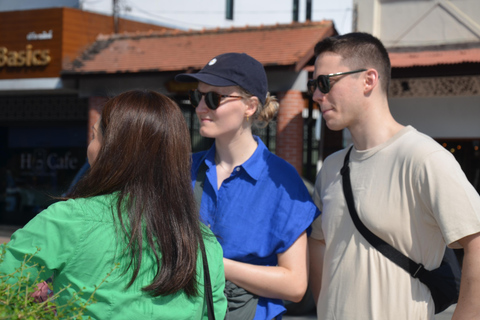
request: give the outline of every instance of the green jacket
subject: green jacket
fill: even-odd
[[[96,286],[100,285],[95,294],[96,303],[88,307],[84,315],[96,319],[143,319],[207,319],[203,282],[203,267],[200,250],[197,269],[200,296],[190,299],[182,292],[168,296],[153,297],[140,289],[150,283],[156,272],[154,257],[150,249],[145,249],[140,271],[134,284],[126,289],[132,274],[131,270],[122,275],[131,258],[122,252],[124,245],[119,245],[116,227],[112,212],[115,207],[116,197],[112,195],[89,198],[64,201],[55,203],[39,214],[24,227],[13,234],[3,262],[0,266],[0,272],[10,273],[20,266],[26,253],[34,253],[37,247],[41,249],[34,257],[33,262],[45,267],[46,272],[41,275],[43,280],[54,274],[53,288],[56,293],[71,283],[71,288],[62,292],[56,301],[60,305],[64,305],[72,295],[80,289],[84,292],[83,299],[88,299]],[[227,303],[224,294],[224,284],[223,251],[213,235],[205,241],[211,279],[216,319],[223,319],[226,311]],[[114,270],[104,283],[100,284],[114,267],[117,262],[121,266]]]

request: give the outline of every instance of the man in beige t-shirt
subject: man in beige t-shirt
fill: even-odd
[[[390,78],[390,64],[387,52],[379,40],[366,33],[353,33],[324,39],[316,47],[315,78],[309,81],[309,89],[319,106],[328,127],[333,130],[348,129],[352,135],[353,147],[350,157],[350,173],[355,204],[360,218],[368,229],[413,260],[424,265],[429,270],[437,268],[443,257],[445,246],[465,249],[460,296],[453,319],[480,319],[480,249],[480,196],[466,178],[455,158],[434,140],[409,126],[404,126],[396,122],[389,111],[387,94]],[[323,214],[314,222],[309,244],[310,256],[310,282],[317,304],[318,319],[339,320],[434,319],[434,305],[428,288],[372,247],[355,228],[347,208],[343,192],[340,172],[347,149],[332,155],[325,160],[316,182],[314,200]]]

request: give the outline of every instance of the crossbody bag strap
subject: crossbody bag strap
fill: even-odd
[[[215,320],[214,308],[213,301],[213,296],[211,283],[209,270],[207,257],[205,249],[204,242],[200,240],[200,245],[201,247],[203,264],[204,272],[204,280],[205,294],[207,307],[207,311],[208,319],[211,320]]]
[[[205,295],[207,307],[207,314],[209,320],[215,320],[212,289],[209,270],[207,257],[204,242],[200,240],[200,246],[202,254],[203,265],[204,273],[204,279]],[[201,198],[202,198],[204,181],[205,181],[207,167],[204,161],[206,157],[203,157],[198,171],[195,183],[194,190],[194,195],[196,202],[196,206],[197,212],[200,212]]]
[[[360,219],[355,208],[353,193],[351,185],[349,162],[350,155],[353,145],[348,151],[345,157],[343,166],[340,172],[342,176],[343,190],[346,200],[348,209],[355,226],[365,239],[376,249],[393,262],[410,274],[412,277],[417,278],[425,269],[423,265],[415,262],[403,254],[386,242],[377,236],[366,227]]]
[[[207,166],[204,160],[205,160],[205,155],[201,160],[201,161],[197,174],[194,187],[194,195],[196,202],[196,207],[198,214],[200,211],[201,199],[203,194],[204,184],[204,183],[206,176]]]

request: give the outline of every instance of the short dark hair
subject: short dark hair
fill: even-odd
[[[341,56],[345,63],[355,69],[364,68],[374,68],[378,72],[382,90],[387,94],[391,77],[391,66],[389,57],[387,51],[380,40],[368,33],[356,32],[326,38],[316,44],[314,51],[316,57],[326,52],[332,52]]]

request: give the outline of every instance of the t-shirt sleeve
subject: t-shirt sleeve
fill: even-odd
[[[466,236],[480,232],[480,196],[468,180],[460,166],[454,157],[446,151],[441,150],[432,153],[426,158],[418,176],[420,197],[423,199],[423,205],[429,207],[442,233],[446,243],[453,248],[458,248],[461,246],[455,242]]]
[[[7,274],[14,272],[23,263],[25,255],[34,254],[28,265],[38,264],[38,267],[30,268],[31,279],[36,279],[38,272],[38,268],[44,266],[45,272],[39,275],[39,279],[44,280],[51,276],[53,272],[62,270],[73,256],[82,236],[87,228],[81,218],[82,214],[79,206],[74,199],[53,204],[33,218],[25,227],[16,231],[12,236],[10,241],[4,246],[6,250],[3,261],[0,266],[0,272]]]

